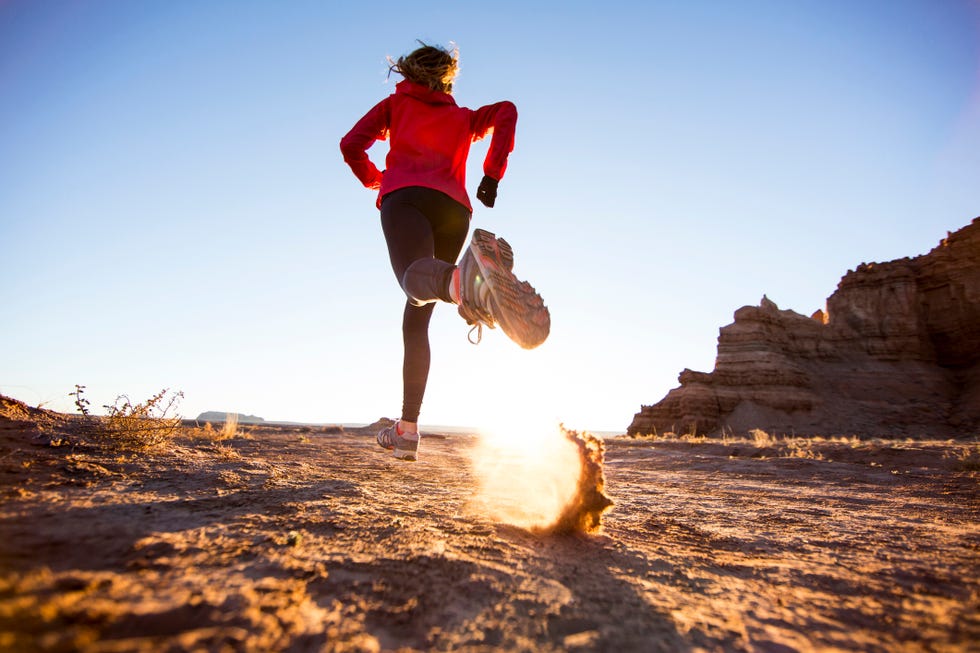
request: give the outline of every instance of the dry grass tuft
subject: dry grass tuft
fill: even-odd
[[[254,439],[249,427],[242,428],[240,426],[237,414],[229,413],[225,421],[221,424],[220,428],[216,428],[211,422],[206,422],[198,428],[194,429],[191,433],[193,437],[215,444],[222,443],[235,439]]]
[[[970,443],[963,444],[955,448],[951,455],[956,459],[958,468],[962,471],[980,471],[980,440]]]
[[[236,437],[238,433],[238,415],[235,413],[228,413],[221,430],[218,434],[218,440],[220,441],[232,439]]]
[[[771,446],[775,444],[776,440],[775,438],[765,431],[761,429],[753,429],[748,432],[752,436],[755,447],[763,448]]]
[[[75,397],[75,406],[84,419],[82,429],[86,437],[101,445],[132,451],[144,451],[157,448],[173,440],[181,429],[181,419],[176,413],[177,406],[183,396],[183,392],[169,393],[169,389],[164,389],[146,400],[134,404],[127,395],[119,395],[113,404],[102,406],[107,410],[104,416],[92,415],[89,409],[90,403],[84,396],[85,386],[76,384],[76,390],[68,395]]]

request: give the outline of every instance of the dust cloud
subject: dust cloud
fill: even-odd
[[[478,489],[472,504],[476,509],[498,521],[518,526],[539,534],[564,533],[597,533],[601,528],[602,514],[614,504],[605,493],[605,481],[602,467],[604,450],[603,442],[590,433],[573,431],[557,424],[552,426],[503,426],[483,433],[470,452]]]

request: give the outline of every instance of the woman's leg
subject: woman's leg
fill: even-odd
[[[381,208],[382,227],[386,238],[392,268],[399,283],[412,303],[419,306],[440,300],[452,301],[447,292],[454,261],[446,261],[436,257],[436,233],[445,229],[441,223],[445,221],[455,222],[451,205],[455,205],[465,212],[465,208],[441,193],[427,188],[411,187],[393,192],[384,198]],[[450,204],[448,214],[442,198]],[[465,224],[468,230],[468,217]]]
[[[431,303],[418,307],[407,300],[403,316],[403,341],[404,347],[403,370],[403,401],[401,421],[417,424],[430,368],[430,345],[428,335],[428,328],[435,304]]]
[[[466,208],[447,196],[431,189],[412,187],[393,192],[384,198],[381,209],[382,224],[394,273],[408,296],[403,315],[403,337],[404,345],[402,422],[417,423],[431,363],[428,330],[435,300],[452,301],[448,294],[449,279],[468,232],[470,213]]]

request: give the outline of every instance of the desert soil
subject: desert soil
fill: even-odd
[[[299,428],[254,428],[244,436],[216,443],[189,428],[166,450],[137,454],[61,441],[70,420],[47,423],[26,415],[0,422],[0,651],[376,651],[380,650],[785,651],[966,651],[980,648],[980,500],[977,443],[927,442],[701,442],[606,439],[606,492],[616,501],[599,535],[540,535],[489,518],[481,508],[468,452],[476,440],[463,434],[426,438],[419,463],[397,462],[366,434]]]

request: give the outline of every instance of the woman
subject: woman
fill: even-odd
[[[339,144],[344,158],[357,178],[369,189],[378,190],[378,205],[393,272],[408,298],[403,313],[403,403],[401,419],[378,434],[378,443],[400,459],[417,460],[419,439],[418,419],[429,371],[430,357],[428,326],[436,300],[459,305],[460,314],[478,329],[499,323],[505,332],[524,346],[535,346],[546,338],[551,318],[531,286],[517,281],[511,272],[514,257],[507,243],[479,229],[458,268],[454,264],[466,241],[472,209],[465,185],[466,162],[471,143],[493,133],[484,165],[484,174],[476,196],[486,207],[494,207],[499,180],[503,177],[514,142],[517,112],[512,102],[499,102],[474,110],[457,106],[451,94],[458,67],[458,52],[424,44],[391,64],[391,70],[404,76],[394,92],[361,118]],[[385,171],[378,170],[366,152],[378,140],[390,140]]]

